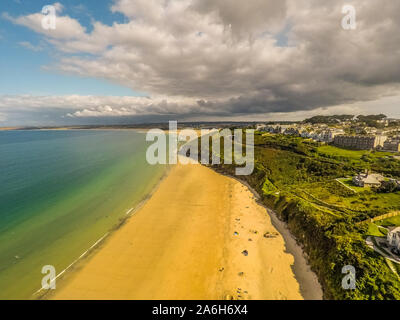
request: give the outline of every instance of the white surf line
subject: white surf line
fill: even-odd
[[[106,237],[109,233],[108,231],[107,233],[98,240],[88,249],[83,253],[75,260],[68,266],[55,277],[50,283],[50,284],[58,278],[63,274],[76,263],[81,259],[92,249]],[[39,293],[41,291],[45,289],[42,287],[33,294],[35,294]]]
[[[129,209],[126,213],[126,215],[128,215],[132,212],[134,208]]]

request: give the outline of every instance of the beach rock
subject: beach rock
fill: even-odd
[[[245,256],[248,256],[248,252],[249,251],[245,250],[243,252],[242,250],[242,254]]]
[[[267,232],[264,234],[264,238],[276,238],[278,235],[279,234],[275,232],[273,233]]]

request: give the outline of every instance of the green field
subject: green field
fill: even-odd
[[[393,226],[400,226],[400,215],[399,215],[387,219],[375,222],[375,224],[386,227]]]
[[[356,192],[370,191],[370,189],[369,187],[363,188],[365,187],[359,187],[353,184],[352,179],[353,178],[339,178],[338,180]]]
[[[368,226],[368,230],[366,233],[366,235],[371,236],[381,237],[385,237],[387,233],[384,229],[378,227],[378,225],[374,223],[369,223]]]
[[[318,153],[323,154],[328,156],[341,157],[352,159],[356,160],[361,159],[362,156],[365,156],[377,158],[381,157],[392,156],[393,154],[386,152],[378,152],[366,150],[353,150],[340,148],[333,146],[329,145],[326,145],[318,147]]]
[[[352,187],[350,188],[358,190],[357,194],[352,192],[336,181],[329,181],[322,183],[310,183],[302,185],[302,190],[306,191],[314,197],[328,204],[342,208],[348,213],[357,215],[362,220],[370,218],[393,211],[397,211],[400,210],[400,192],[392,193],[377,193],[370,190],[364,190],[364,188]]]

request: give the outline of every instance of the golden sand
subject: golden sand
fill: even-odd
[[[58,299],[224,299],[230,296],[236,299],[302,299],[300,288],[292,269],[294,259],[292,255],[285,252],[285,243],[282,237],[273,226],[265,208],[258,205],[249,189],[234,179],[221,175],[201,165],[176,165],[162,182],[150,200],[117,231],[112,234],[91,257],[79,264],[61,280],[57,282],[57,289],[49,298]]]
[[[0,131],[6,131],[20,129],[17,127],[0,127]]]

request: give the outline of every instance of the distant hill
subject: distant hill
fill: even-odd
[[[356,117],[353,115],[342,115],[320,116],[315,116],[304,120],[303,122],[305,123],[318,124],[316,123],[325,124],[333,124],[340,123],[346,121],[353,120],[353,118],[357,122],[361,122],[366,124],[369,126],[376,127],[377,125],[377,121],[383,120],[387,118],[387,116],[383,114],[378,114],[380,115],[359,115]]]
[[[333,124],[351,120],[356,116],[353,115],[334,115],[330,116],[315,116],[304,120],[305,123],[309,123],[314,124],[318,123],[329,124]]]
[[[361,115],[357,116],[358,121],[365,122],[373,121],[377,121],[382,120],[387,118],[387,116],[383,114],[378,114],[380,115],[369,115],[365,116]]]

